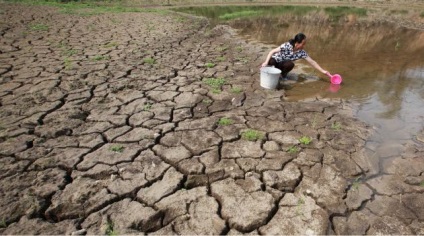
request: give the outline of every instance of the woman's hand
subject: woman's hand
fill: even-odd
[[[265,62],[261,64],[261,67],[266,67],[268,64],[268,62]]]

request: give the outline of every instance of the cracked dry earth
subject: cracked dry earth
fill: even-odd
[[[0,206],[1,234],[332,234],[423,234],[424,208],[421,185],[423,166],[422,149],[411,147],[395,165],[384,168],[383,173],[363,184],[358,178],[374,171],[364,148],[370,129],[364,124],[352,118],[345,102],[316,101],[291,103],[284,102],[284,90],[265,90],[259,87],[257,67],[265,53],[261,46],[245,43],[221,25],[209,31],[206,20],[169,13],[163,14],[153,12],[108,14],[85,16],[60,14],[55,8],[3,4],[1,8],[0,83]],[[241,134],[248,129],[260,131],[265,137],[256,141],[245,140]],[[208,78],[225,78],[226,83],[217,89],[204,82]],[[301,136],[313,137],[309,145],[298,142]],[[229,118],[231,124],[218,124],[220,118]],[[217,63],[213,68],[205,67],[206,62]],[[37,29],[36,25],[48,25],[47,29]],[[334,129],[334,124],[340,124],[340,129]]]

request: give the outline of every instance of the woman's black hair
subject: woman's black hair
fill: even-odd
[[[306,40],[306,36],[302,33],[298,33],[294,38],[289,40],[289,42],[293,47],[295,44],[296,43],[301,43],[305,38]]]

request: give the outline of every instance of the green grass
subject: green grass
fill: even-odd
[[[102,47],[106,48],[110,48],[115,47],[119,44],[115,42],[110,42],[106,44]]]
[[[242,91],[242,89],[238,87],[233,87],[232,89],[231,87],[231,92],[235,94],[240,94]]]
[[[202,102],[203,103],[208,105],[212,103],[213,101],[210,99],[203,99]]]
[[[48,26],[44,24],[31,24],[30,26],[29,24],[29,29],[33,31],[47,31],[49,30],[49,26]]]
[[[221,78],[208,78],[204,79],[204,83],[215,89],[220,89],[222,85],[223,85],[227,82],[226,81],[225,79],[220,77]]]
[[[125,6],[119,1],[85,1],[83,2],[79,0],[74,1],[46,0],[7,0],[8,2],[12,2],[21,3],[29,5],[39,5],[50,6],[59,8],[59,12],[63,14],[70,14],[84,16],[96,15],[106,13],[113,13],[136,12],[155,12],[161,14],[167,14],[170,12],[168,10],[148,8],[133,7]]]
[[[202,7],[184,7],[173,9],[176,11],[183,12],[196,15],[204,16],[208,18],[212,19],[213,22],[220,21],[228,21],[236,19],[251,18],[256,18],[266,16],[279,16],[287,14],[298,15],[305,15],[311,11],[315,11],[318,9],[316,7],[308,6],[291,6],[286,5],[282,6],[224,6]]]
[[[234,122],[232,119],[224,117],[220,118],[218,121],[218,125],[225,126],[233,124]]]
[[[337,7],[328,7],[324,8],[324,11],[329,15],[330,19],[334,20],[336,21],[345,16],[351,14],[359,16],[366,16],[367,14],[367,10],[363,8],[349,7],[343,6],[339,6]]]
[[[307,136],[302,136],[299,140],[300,143],[306,145],[310,144],[312,142],[312,138],[311,138]]]
[[[341,123],[337,122],[335,122],[331,125],[331,129],[336,130],[334,131],[339,131],[341,128]]]
[[[144,63],[152,65],[156,63],[156,60],[152,58],[144,58],[143,61]]]
[[[117,236],[118,234],[114,228],[114,226],[113,222],[108,222],[107,225],[106,229],[105,234],[109,236]]]
[[[421,12],[420,17],[424,18],[424,12]]]
[[[257,16],[263,14],[263,11],[251,10],[244,10],[242,11],[234,12],[230,13],[226,13],[222,15],[221,14],[218,18],[222,20],[228,20],[240,18],[246,17]]]
[[[215,67],[215,64],[211,62],[208,62],[204,65],[208,68],[212,68]]]
[[[223,56],[219,56],[221,57],[217,57],[216,60],[216,61],[220,62],[224,62],[225,61],[225,57]]]
[[[288,148],[287,151],[287,152],[291,154],[299,152],[299,148],[295,146],[292,146]]]
[[[7,223],[5,219],[3,218],[0,222],[0,228],[6,228],[7,227]]]
[[[241,133],[241,135],[242,139],[246,140],[251,141],[261,140],[264,139],[264,134],[262,132],[255,130],[250,129]]]
[[[72,69],[72,62],[70,58],[68,57],[67,56],[64,60],[65,69],[67,70]]]
[[[361,183],[361,182],[360,178],[362,177],[357,177],[352,184],[351,188],[355,190],[358,190]]]
[[[227,51],[226,50],[230,47],[227,46],[221,46],[216,49],[221,52]]]
[[[101,55],[97,55],[91,60],[95,61],[108,60],[111,58],[108,56]]]
[[[111,146],[110,149],[112,151],[117,153],[121,153],[123,152],[125,148],[121,145],[113,145],[115,146]]]
[[[146,103],[143,108],[143,111],[150,111],[152,107],[152,104],[150,103]]]

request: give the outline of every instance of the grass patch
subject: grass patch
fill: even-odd
[[[221,52],[227,51],[226,50],[230,47],[226,46],[220,46],[222,47],[218,47],[217,50]]]
[[[250,141],[263,140],[264,138],[264,134],[262,132],[255,130],[250,129],[245,131],[241,134],[242,139]]]
[[[49,26],[48,26],[44,24],[31,24],[29,27],[30,30],[35,31],[47,31],[49,30]]]
[[[216,61],[220,62],[224,62],[225,61],[225,57],[223,56],[219,56],[221,57],[217,57],[216,60]]]
[[[208,62],[204,65],[208,68],[212,68],[215,67],[215,64],[211,62]]]
[[[242,89],[238,87],[233,87],[232,89],[231,87],[231,92],[235,94],[240,94],[242,91]]]
[[[184,7],[173,9],[179,12],[183,12],[196,15],[204,16],[211,19],[213,23],[214,22],[230,21],[235,19],[252,18],[256,18],[266,16],[279,16],[287,14],[298,15],[305,15],[311,11],[315,11],[318,9],[316,7],[308,6],[290,6],[284,5],[286,6],[224,6],[202,7]]]
[[[236,60],[244,64],[248,63],[248,59],[245,57],[237,57]],[[242,50],[241,48],[240,50]]]
[[[101,14],[106,13],[114,13],[137,12],[155,12],[161,14],[168,14],[169,10],[146,8],[124,6],[120,1],[85,1],[83,2],[79,0],[77,1],[58,0],[54,1],[50,0],[8,0],[8,2],[12,2],[21,3],[29,5],[41,5],[55,7],[59,8],[59,12],[63,14],[68,14],[84,16],[88,16]]]
[[[212,103],[213,101],[210,99],[203,99],[202,102],[203,103],[208,105]]]
[[[299,152],[299,148],[295,146],[292,146],[288,148],[287,151],[287,152],[291,154]]]
[[[234,122],[232,119],[224,117],[220,118],[218,121],[218,125],[220,125],[224,126],[233,124]]]
[[[5,219],[3,218],[0,222],[0,228],[6,228],[7,227],[7,223]]]
[[[366,16],[367,14],[367,10],[363,8],[350,7],[344,6],[339,6],[337,7],[328,7],[324,8],[324,10],[329,16],[331,20],[333,20],[337,21],[341,18],[347,15],[354,14],[352,15],[362,16]]]
[[[332,129],[336,131],[342,130],[341,129],[341,123],[339,122],[335,122],[331,125],[331,129]]]
[[[150,111],[152,107],[152,104],[150,103],[146,103],[143,108],[143,111]]]
[[[105,234],[109,236],[117,236],[118,234],[114,228],[114,226],[113,222],[108,222],[107,225],[106,229]]]
[[[102,47],[106,48],[110,48],[115,47],[119,44],[115,42],[110,42],[106,44]]]
[[[156,60],[152,58],[144,58],[143,61],[144,63],[152,65],[156,63]]]
[[[424,18],[424,12],[421,12],[420,17],[423,18]]]
[[[409,13],[409,11],[407,10],[401,10],[393,9],[395,10],[391,10],[390,13],[393,14],[399,14],[404,15]]]
[[[72,69],[72,62],[70,58],[66,57],[64,60],[65,69],[67,70]]]
[[[111,58],[109,56],[97,55],[91,60],[95,61],[108,60]]]
[[[227,81],[223,78],[206,78],[205,80],[204,78],[204,83],[205,83],[211,87],[215,89],[220,89],[222,85],[224,85],[226,82]]]
[[[263,14],[263,11],[259,10],[241,10],[243,11],[239,11],[230,13],[226,13],[222,15],[221,14],[218,18],[222,20],[228,20],[240,18],[247,17],[255,16]]]
[[[355,190],[358,190],[361,183],[361,182],[360,178],[362,177],[357,177],[352,184],[351,188]]]
[[[123,152],[125,148],[121,145],[115,145],[110,147],[110,151],[116,152],[117,153],[121,153]]]
[[[311,138],[307,136],[302,136],[299,140],[300,143],[306,145],[310,144],[312,142],[312,138]]]

